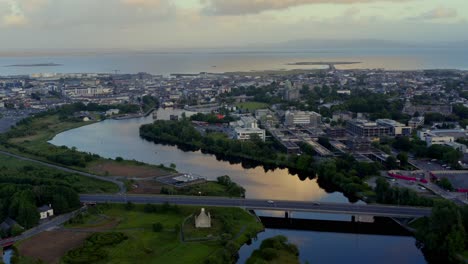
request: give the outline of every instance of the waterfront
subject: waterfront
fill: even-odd
[[[217,160],[214,155],[204,154],[200,151],[192,152],[185,152],[173,146],[155,144],[144,140],[139,137],[139,127],[143,124],[147,124],[153,122],[152,115],[141,118],[121,120],[106,120],[102,122],[64,132],[56,136],[50,143],[60,146],[65,145],[69,147],[75,147],[79,150],[98,154],[106,158],[122,157],[126,159],[133,159],[152,164],[163,164],[167,166],[174,163],[179,171],[197,174],[212,180],[219,176],[228,175],[236,182],[245,187],[247,198],[260,198],[290,200],[300,200],[309,201],[320,200],[332,202],[345,202],[349,200],[339,192],[328,193],[319,187],[315,179],[307,179],[303,181],[296,175],[289,173],[288,169],[278,169],[266,171],[263,167],[249,168],[244,168],[242,164],[232,164],[226,161]],[[168,119],[171,114],[177,114],[181,111],[159,109],[157,118]]]
[[[108,158],[122,157],[154,164],[166,164],[175,163],[180,171],[196,173],[213,179],[221,175],[228,174],[238,183],[246,188],[248,198],[262,198],[313,201],[317,200],[335,202],[346,202],[349,200],[339,192],[328,193],[319,187],[316,181],[307,179],[302,181],[295,175],[291,175],[287,169],[278,169],[266,172],[262,167],[244,169],[241,164],[231,164],[225,161],[219,161],[212,155],[204,154],[200,152],[184,152],[173,146],[164,146],[142,140],[139,136],[138,129],[140,125],[152,122],[151,117],[137,119],[119,120],[109,120],[65,132],[56,136],[50,143],[57,145],[75,146],[79,150],[95,153]],[[301,254],[301,261],[308,261],[312,263],[342,263],[346,261],[366,263],[425,263],[424,257],[415,244],[416,240],[412,237],[400,237],[377,235],[345,234],[325,232],[280,230],[276,229],[268,229],[258,235],[258,240],[251,245],[244,245],[239,252],[240,256],[239,263],[243,263],[262,240],[280,234],[286,235],[291,241],[299,246]],[[345,221],[350,221],[350,216],[326,214],[294,213],[293,217]],[[159,118],[167,118],[174,111],[161,109],[157,112]],[[274,213],[257,211],[257,214],[269,216],[273,215],[282,216],[281,212]],[[340,252],[335,254],[329,252]]]
[[[258,51],[220,52],[215,51],[176,53],[141,52],[66,54],[56,55],[0,56],[0,75],[12,75],[42,73],[110,73],[118,72],[125,73],[147,72],[153,74],[168,75],[172,73],[188,73],[211,72],[218,73],[240,71],[285,70],[298,69],[314,69],[327,67],[316,65],[287,65],[303,61],[358,61],[363,63],[337,66],[338,69],[361,69],[384,68],[390,70],[404,70],[427,69],[468,69],[467,54],[463,49],[442,49],[347,49],[292,51],[284,50],[259,52]],[[55,66],[19,67],[4,67],[10,65],[39,64],[50,63],[59,64]]]

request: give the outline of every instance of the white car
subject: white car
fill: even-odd
[[[267,203],[272,204],[274,204],[274,201],[272,200],[268,200]]]

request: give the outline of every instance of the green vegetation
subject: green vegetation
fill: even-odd
[[[391,187],[387,180],[381,177],[377,179],[375,191],[376,195],[376,200],[378,203],[387,204],[408,205],[415,206],[432,206],[434,203],[434,199],[432,199],[420,196],[414,191],[407,188],[403,188]]]
[[[140,263],[233,263],[233,257],[240,247],[262,229],[261,223],[257,222],[255,218],[247,212],[237,208],[206,208],[214,220],[220,223],[220,228],[213,231],[213,236],[220,238],[208,241],[186,242],[181,242],[180,226],[189,215],[199,214],[200,207],[175,206],[166,204],[164,205],[134,205],[130,208],[126,205],[100,205],[89,209],[89,212],[83,214],[78,221],[76,219],[66,226],[72,228],[99,228],[100,224],[105,225],[110,221],[117,224],[106,232],[119,233],[119,237],[128,238],[111,247],[107,244],[94,246],[94,249],[89,251],[80,249],[73,250],[66,256],[72,256],[76,259],[83,259],[97,255],[106,257],[104,262],[135,263],[135,259]],[[101,224],[95,219],[105,219]],[[65,256],[64,263],[69,258]]]
[[[76,249],[70,251],[63,257],[62,262],[69,264],[79,264],[94,263],[108,260],[109,257],[107,252],[105,249],[112,246],[115,246],[128,239],[126,235],[120,232],[109,232],[107,233],[95,233],[88,237],[85,242],[83,246]]]
[[[86,109],[94,109],[105,110],[117,106],[99,106],[91,104],[85,106],[81,104],[73,104],[64,106],[56,110],[41,113],[25,119],[21,121],[12,129],[6,133],[0,135],[0,148],[9,152],[29,157],[46,162],[53,163],[79,170],[82,170],[102,175],[108,175],[103,171],[96,169],[101,165],[112,166],[113,161],[101,158],[99,155],[77,151],[75,148],[69,148],[65,146],[58,147],[48,143],[54,136],[64,131],[90,124],[90,122],[85,122],[72,118],[74,111]],[[141,162],[117,159],[116,163],[120,166],[137,166],[173,172],[174,169],[164,167],[163,165],[158,166],[145,164]]]
[[[417,228],[416,237],[421,244],[419,245],[426,253],[433,263],[459,263],[458,259],[458,255],[464,253],[468,248],[468,237],[466,233],[468,229],[468,206],[463,207],[459,207],[451,202],[447,201],[442,201],[435,204],[431,216],[422,220],[423,223]]]
[[[396,149],[405,152],[410,152],[414,154],[417,158],[425,158],[436,159],[444,162],[451,165],[454,169],[459,167],[458,161],[463,157],[461,152],[448,146],[441,145],[435,144],[428,147],[427,146],[426,142],[422,141],[419,138],[399,137],[393,140],[387,139],[381,142],[382,143],[375,146],[382,150],[387,149],[391,146]]]
[[[90,192],[94,193],[107,192],[114,192],[118,191],[117,186],[110,183],[92,179],[76,174],[68,173],[44,166],[0,154],[0,222],[9,217],[15,220],[23,227],[28,228],[35,226],[38,221],[37,207],[44,205],[52,204],[56,214],[61,214],[74,210],[80,206],[78,193]],[[1,234],[5,236],[16,234],[18,230],[10,230],[11,233]]]
[[[178,195],[190,195],[213,196],[217,196],[240,197],[245,197],[245,189],[241,186],[232,181],[229,176],[220,176],[215,183],[211,181],[204,183],[182,188],[177,189],[172,187],[162,187],[161,194]]]
[[[365,179],[371,176],[379,175],[379,166],[375,163],[358,162],[350,155],[319,163],[317,170],[319,179],[319,183],[323,183],[325,185],[330,185],[343,192],[346,194],[354,196],[361,196],[365,193],[369,194],[372,193],[372,189],[365,183]]]
[[[179,121],[167,121],[157,120],[154,124],[144,125],[140,127],[140,136],[145,139],[160,143],[168,143],[196,150],[200,149],[209,152],[227,157],[241,158],[263,163],[264,164],[276,166],[280,165],[307,171],[311,170],[310,164],[303,164],[304,159],[312,161],[312,158],[306,159],[308,155],[304,154],[300,158],[296,156],[288,156],[280,151],[276,143],[272,141],[263,142],[257,136],[248,141],[241,141],[230,139],[224,134],[220,133],[209,133],[204,136],[201,135],[187,119]]]
[[[449,191],[453,191],[454,189],[454,188],[451,183],[448,179],[444,177],[445,178],[443,178],[436,182],[438,186],[439,185],[442,188]]]
[[[236,107],[242,110],[245,110],[250,112],[254,112],[255,110],[268,108],[268,104],[260,102],[242,102],[244,103],[240,103],[236,104]]]
[[[151,109],[155,109],[159,107],[159,100],[155,97],[147,95],[148,96],[143,96],[142,100],[141,98],[142,108],[145,113],[151,110]]]
[[[289,243],[286,237],[281,235],[267,239],[262,242],[260,248],[254,251],[251,256],[246,263],[249,264],[267,263],[276,264],[287,264],[300,263],[298,256],[299,256],[299,251],[296,245]]]

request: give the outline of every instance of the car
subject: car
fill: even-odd
[[[421,190],[426,190],[426,188],[424,187],[420,187]]]
[[[313,205],[320,205],[320,203],[318,202],[313,202]]]
[[[272,204],[274,204],[274,201],[272,200],[268,200],[267,203]]]

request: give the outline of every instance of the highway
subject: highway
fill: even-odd
[[[432,213],[430,208],[398,206],[375,205],[349,204],[331,203],[276,200],[274,201],[255,199],[223,198],[224,197],[182,196],[173,196],[129,195],[122,194],[118,195],[95,194],[97,195],[80,195],[81,202],[86,203],[124,203],[129,202],[141,204],[161,204],[167,202],[173,204],[183,205],[206,206],[229,207],[239,207],[251,210],[272,210],[279,211],[327,213],[358,215],[366,215],[388,217],[411,218],[428,216]]]

